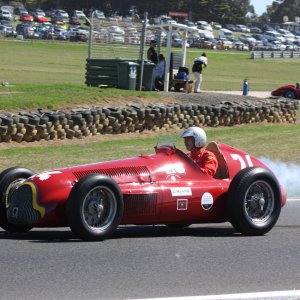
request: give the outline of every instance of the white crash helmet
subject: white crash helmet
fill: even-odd
[[[202,128],[196,127],[190,127],[187,129],[182,133],[180,137],[183,138],[192,136],[193,138],[194,136],[195,143],[195,147],[199,148],[205,146],[207,139],[206,133],[205,132]]]

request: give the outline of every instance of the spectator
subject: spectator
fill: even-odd
[[[163,90],[163,86],[165,70],[165,65],[166,63],[163,54],[159,54],[158,58],[159,60],[158,64],[156,66],[153,71],[153,76],[152,89],[155,90]]]
[[[155,49],[156,45],[156,41],[155,40],[151,40],[149,50],[148,48],[147,55],[147,59],[151,61],[156,65],[158,62],[158,57],[157,53]]]
[[[179,70],[176,76],[177,79],[180,79],[184,80],[184,87],[185,91],[188,91],[189,74],[189,71],[187,67],[179,67]]]
[[[201,91],[202,76],[202,72],[205,67],[207,67],[207,63],[208,63],[207,59],[206,54],[204,51],[200,57],[195,59],[194,62],[192,69],[194,75],[196,79],[195,82],[194,88],[194,92],[197,93]]]

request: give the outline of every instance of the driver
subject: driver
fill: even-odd
[[[213,153],[209,151],[204,148],[207,139],[206,134],[204,130],[198,127],[191,127],[182,132],[181,136],[184,140],[185,145],[188,151],[191,151],[187,155],[199,166],[202,172],[212,177],[214,176],[217,170],[218,166],[218,162],[216,157]]]

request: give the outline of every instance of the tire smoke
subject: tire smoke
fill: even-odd
[[[290,197],[300,197],[300,165],[293,164],[281,162],[279,161],[273,161],[265,157],[262,157],[258,159],[264,163],[267,167],[271,169],[276,176],[280,183],[283,185],[287,192],[287,196]]]

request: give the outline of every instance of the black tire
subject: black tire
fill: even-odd
[[[110,177],[100,174],[91,174],[82,178],[76,183],[71,192],[67,201],[66,208],[66,213],[69,224],[72,231],[77,237],[87,241],[98,241],[108,237],[115,231],[120,222],[123,215],[124,206],[122,193],[117,183]]]
[[[286,98],[291,99],[296,99],[297,97],[294,91],[292,90],[286,90],[288,91],[284,92],[283,96]]]
[[[36,173],[28,169],[19,167],[14,167],[4,170],[0,175],[0,226],[5,230],[11,233],[22,233],[27,232],[33,228],[33,226],[25,225],[19,225],[8,222],[7,217],[7,210],[9,206],[10,202],[9,200],[12,194],[24,180],[30,177]]]
[[[229,187],[227,203],[227,212],[229,220],[237,231],[245,235],[263,235],[272,229],[279,217],[281,209],[281,190],[278,182],[274,175],[267,169],[260,167],[250,167],[242,170],[234,177]]]
[[[192,223],[185,223],[179,224],[180,223],[176,224],[165,224],[166,226],[172,229],[180,229],[189,227],[191,224]]]

